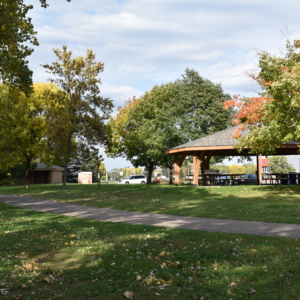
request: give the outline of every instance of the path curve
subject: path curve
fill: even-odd
[[[9,204],[20,207],[25,209],[79,218],[99,220],[103,221],[145,225],[167,227],[171,228],[190,229],[211,232],[235,233],[266,236],[272,236],[290,238],[300,238],[300,224],[269,223],[261,222],[221,219],[203,218],[180,216],[161,214],[145,213],[103,208],[79,205],[59,202],[48,200],[27,197],[7,195],[0,195],[0,201]]]

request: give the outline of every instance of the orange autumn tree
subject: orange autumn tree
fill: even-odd
[[[296,40],[292,46],[288,40],[286,46],[287,52],[282,58],[265,52],[259,54],[259,73],[252,78],[257,81],[263,91],[260,94],[261,97],[243,98],[236,96],[231,100],[226,101],[223,108],[235,107],[237,111],[233,119],[233,124],[240,124],[234,134],[234,137],[241,140],[237,147],[240,151],[243,147],[250,147],[253,154],[274,154],[276,147],[282,146],[282,144],[300,140],[300,53],[296,50],[300,48],[300,42]],[[248,134],[243,136],[244,130],[248,130]]]

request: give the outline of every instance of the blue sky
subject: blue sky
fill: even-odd
[[[29,59],[31,68],[34,72],[34,81],[46,81],[49,76],[40,65],[54,61],[53,48],[59,48],[64,44],[77,56],[84,56],[87,49],[92,49],[97,55],[97,59],[105,63],[105,68],[101,76],[101,94],[114,100],[115,107],[123,105],[127,99],[141,95],[152,88],[156,84],[160,84],[180,78],[186,68],[195,69],[202,76],[216,83],[221,83],[225,92],[231,95],[256,96],[259,90],[255,83],[246,74],[257,69],[257,53],[264,50],[274,54],[279,54],[284,50],[286,38],[300,38],[300,24],[299,20],[300,2],[295,0],[280,1],[276,0],[226,0],[195,1],[191,0],[109,0],[73,0],[69,2],[62,0],[48,0],[50,6],[46,9],[41,8],[38,0],[27,0],[25,3],[35,5],[30,13],[40,44]],[[131,164],[123,159],[113,159],[105,158],[104,162],[108,170],[127,166]]]

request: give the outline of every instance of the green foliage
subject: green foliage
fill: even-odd
[[[58,89],[54,84],[35,83],[33,87],[33,92],[28,99],[24,93],[10,89],[5,85],[0,85],[0,167],[5,170],[16,166],[25,164],[26,175],[26,187],[28,187],[29,181],[29,171],[33,161],[47,156],[50,162],[54,160],[47,146],[46,138],[47,128],[47,113],[49,108],[50,102],[47,95],[50,91],[52,95],[57,95]]]
[[[57,61],[43,66],[58,79],[50,79],[50,81],[55,82],[62,90],[61,96],[56,99],[58,103],[54,110],[49,111],[48,125],[49,131],[49,140],[57,151],[61,157],[63,157],[65,170],[63,178],[63,189],[66,189],[66,182],[67,166],[73,152],[76,148],[76,144],[73,139],[80,139],[84,144],[91,145],[102,144],[105,140],[105,121],[108,119],[113,107],[112,100],[100,96],[99,84],[102,82],[96,77],[103,71],[104,63],[95,61],[95,55],[92,50],[87,50],[86,57],[84,58],[80,56],[72,59],[72,51],[68,51],[66,46],[63,46],[62,50],[56,49],[53,50],[57,57]]]
[[[222,109],[223,102],[230,96],[224,94],[220,85],[214,84],[208,80],[203,79],[196,71],[187,69],[185,74],[182,79],[158,86],[154,86],[151,91],[147,92],[138,100],[134,98],[132,101],[127,102],[125,106],[119,109],[119,113],[116,117],[111,119],[108,125],[110,129],[111,138],[108,144],[107,154],[111,156],[120,156],[124,155],[134,166],[144,166],[148,172],[148,178],[147,183],[151,183],[151,175],[156,166],[164,166],[168,168],[170,172],[169,177],[172,184],[172,169],[174,161],[174,156],[165,154],[167,150],[186,142],[229,127],[232,114],[231,110],[226,111]]]
[[[171,127],[165,114],[170,104],[170,99],[173,95],[174,90],[172,82],[168,84],[154,87],[151,91],[146,93],[138,100],[134,98],[132,101],[128,101],[125,106],[119,109],[119,113],[116,117],[111,119],[108,125],[110,130],[111,137],[108,143],[106,153],[110,156],[125,156],[135,167],[144,166],[148,172],[147,184],[151,183],[152,173],[156,166],[169,163],[169,167],[172,168],[173,158],[164,154],[167,149],[178,144],[179,138],[173,125]]]
[[[231,119],[233,115],[233,111],[231,109],[227,111],[223,109],[223,102],[231,97],[229,96],[231,95],[225,94],[220,84],[214,84],[211,81],[200,76],[198,72],[192,69],[186,69],[181,79],[178,79],[175,83],[176,91],[176,95],[172,100],[168,109],[169,117],[174,126],[178,127],[178,133],[182,140],[182,143],[188,142],[225,129],[231,126]]]
[[[212,165],[211,164],[210,169],[215,170],[219,170],[221,174],[222,173],[229,173],[230,171],[230,170],[229,166],[225,165],[224,165],[214,164],[216,165]]]
[[[245,168],[245,173],[250,174],[256,174],[257,169],[256,165],[252,164],[248,163],[250,164],[243,164],[244,170]]]
[[[237,165],[233,164],[228,166],[229,168],[229,173],[232,174],[238,174],[245,173],[245,168],[242,166]]]
[[[98,179],[98,174],[100,174],[100,180],[105,181],[106,179],[106,175],[107,171],[105,167],[105,164],[102,162],[100,162],[100,167],[99,165],[97,177]]]
[[[122,176],[123,178],[130,175],[139,175],[143,174],[142,168],[138,167],[139,168],[135,168],[125,167],[127,168],[122,168],[121,171],[123,172],[123,176]]]
[[[262,89],[261,96],[265,97],[268,101],[264,101],[260,110],[259,119],[256,123],[250,126],[250,132],[247,137],[241,138],[241,142],[238,147],[252,147],[251,153],[269,155],[274,154],[276,147],[280,147],[285,143],[295,142],[299,143],[300,139],[300,55],[299,49],[300,45],[299,41],[295,40],[294,45],[287,41],[285,54],[281,56],[272,55],[265,52],[259,53],[259,74],[253,78],[260,84]]]
[[[27,45],[30,44],[37,46],[39,45],[36,37],[36,33],[29,17],[27,15],[29,10],[34,8],[32,5],[26,5],[23,0],[0,0],[0,79],[11,86],[19,89],[28,95],[32,92],[32,72],[28,66],[28,62],[26,59],[34,50]],[[47,7],[46,0],[40,0],[42,7]],[[69,2],[72,0],[66,0]]]
[[[295,170],[295,169],[291,163],[288,163],[287,157],[283,156],[274,156],[272,157],[268,157],[268,159],[269,169],[271,173],[285,173],[294,172]]]
[[[78,140],[75,157],[70,160],[68,164],[67,170],[67,174],[66,179],[67,183],[78,183],[78,172],[92,172],[93,182],[98,182],[98,175],[100,171],[104,172],[105,168],[103,169],[104,164],[100,163],[102,158],[99,154],[99,149],[92,147],[91,148],[84,144],[79,141]],[[105,176],[106,172],[101,174]]]

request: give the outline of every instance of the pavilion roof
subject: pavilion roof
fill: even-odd
[[[227,146],[234,146],[240,142],[237,139],[232,137],[233,134],[236,129],[239,125],[232,127],[212,134],[186,143],[175,147],[169,150],[178,149],[180,149],[194,147],[206,147]],[[242,136],[246,136],[248,134],[248,130],[246,130],[241,132]]]

